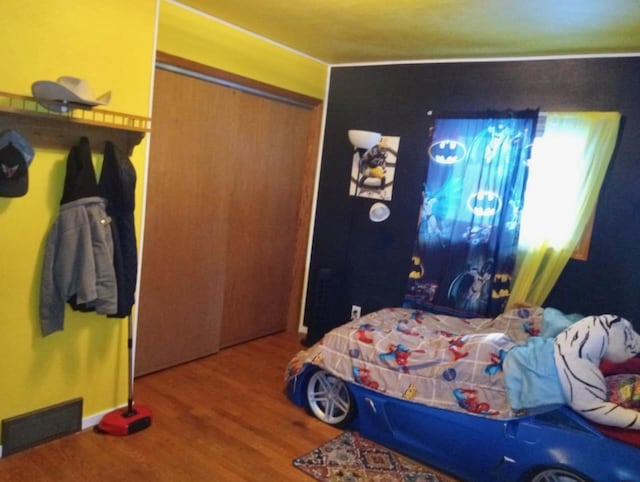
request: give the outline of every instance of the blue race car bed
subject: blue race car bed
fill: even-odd
[[[315,345],[298,353],[287,367],[287,388],[292,401],[307,408],[320,419],[330,424],[357,429],[362,435],[466,480],[480,481],[543,480],[575,481],[598,480],[640,480],[640,450],[626,434],[637,435],[640,431],[613,428],[606,436],[602,426],[588,420],[564,403],[561,378],[555,368],[553,345],[546,347],[566,326],[553,325],[542,307],[514,309],[493,319],[465,319],[400,308],[389,308],[372,313],[334,329]],[[528,357],[539,358],[541,353],[550,353],[548,363],[534,362],[535,377],[531,377]],[[524,348],[525,356],[513,356],[513,373],[505,373],[505,359]],[[532,401],[535,406],[514,408],[512,404]],[[555,386],[549,391],[549,374],[555,374]],[[564,319],[568,327],[576,320]]]

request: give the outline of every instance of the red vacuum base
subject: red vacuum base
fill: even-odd
[[[97,432],[113,435],[127,435],[132,434],[147,428],[151,425],[152,415],[150,408],[143,405],[135,404],[131,408],[126,407],[107,413],[96,427]]]

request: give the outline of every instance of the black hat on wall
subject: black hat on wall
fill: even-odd
[[[0,136],[0,197],[17,197],[24,196],[28,190],[28,168],[34,156],[33,149],[25,139],[17,132],[13,130],[6,130]]]

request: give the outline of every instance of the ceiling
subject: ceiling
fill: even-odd
[[[360,63],[441,59],[477,58],[640,53],[640,0],[295,0],[287,2],[279,0],[179,0],[185,5],[329,64]]]

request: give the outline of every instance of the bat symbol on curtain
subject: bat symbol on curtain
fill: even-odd
[[[440,164],[453,164],[461,161],[466,157],[467,151],[466,147],[461,143],[455,140],[442,140],[432,144],[429,148],[429,155],[431,159]]]
[[[496,192],[481,190],[470,195],[467,201],[467,207],[475,216],[494,216],[499,210],[500,212],[502,202],[500,197]]]

